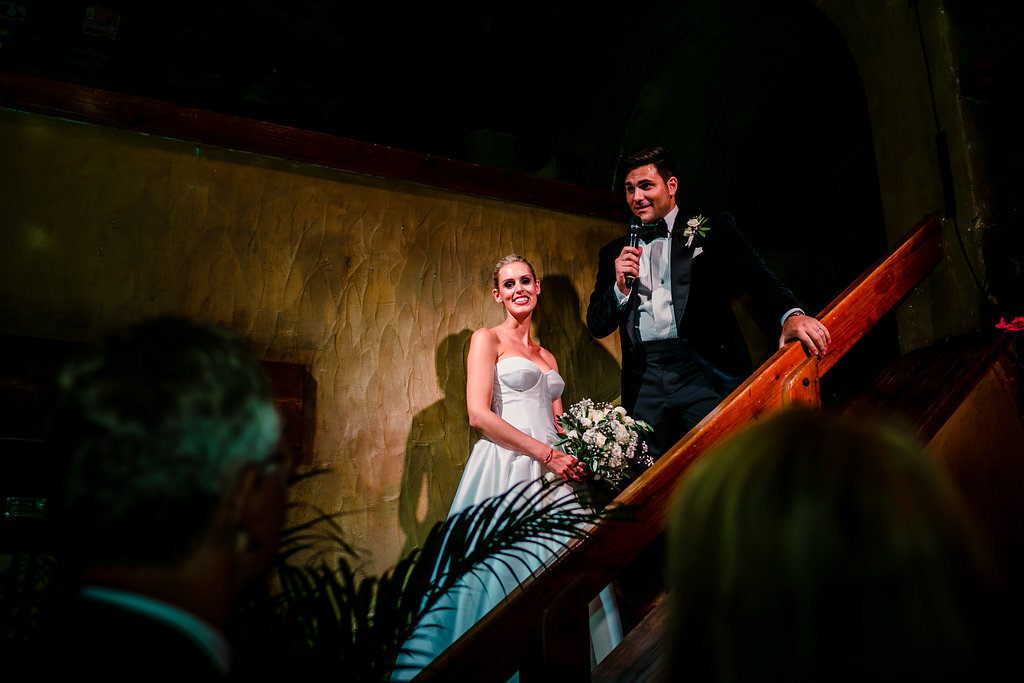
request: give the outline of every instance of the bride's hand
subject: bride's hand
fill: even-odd
[[[544,464],[551,471],[565,481],[573,480],[576,481],[581,481],[586,473],[586,464],[569,454],[552,449],[549,452],[549,457]]]

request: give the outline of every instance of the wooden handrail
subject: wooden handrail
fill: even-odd
[[[616,502],[640,507],[635,521],[609,521],[595,528],[592,537],[573,546],[552,567],[514,591],[414,679],[456,681],[505,680],[523,665],[541,665],[547,673],[560,668],[554,648],[533,657],[530,647],[536,647],[538,625],[547,622],[547,612],[561,610],[568,600],[571,608],[587,602],[614,579],[624,566],[665,529],[672,496],[685,470],[722,437],[765,414],[782,408],[788,400],[816,403],[811,387],[929,272],[941,258],[940,222],[936,213],[925,217],[903,240],[833,301],[818,317],[829,327],[833,340],[824,359],[808,358],[801,345],[793,342],[778,351],[701,422],[616,498]],[[580,679],[578,667],[568,672]],[[584,622],[577,631],[586,634]]]

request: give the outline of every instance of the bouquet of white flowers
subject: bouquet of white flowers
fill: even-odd
[[[641,444],[640,453],[637,453],[640,432],[650,432],[653,428],[645,422],[631,418],[622,406],[614,407],[607,403],[595,403],[590,399],[582,399],[557,419],[565,433],[555,445],[585,463],[593,475],[595,481],[613,492],[621,491],[631,480],[637,471],[641,471],[652,464],[652,459],[647,454],[647,444]]]

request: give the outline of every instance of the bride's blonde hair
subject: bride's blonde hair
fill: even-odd
[[[524,257],[514,253],[506,256],[497,262],[492,272],[493,285],[496,290],[499,287],[498,278],[499,273],[502,268],[512,263],[521,262],[526,264],[530,270],[535,281],[537,278],[535,270],[531,263]]]

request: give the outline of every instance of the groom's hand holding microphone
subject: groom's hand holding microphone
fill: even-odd
[[[633,216],[630,222],[628,236],[629,240],[627,246],[624,246],[619,256],[615,261],[616,284],[622,294],[628,295],[635,279],[639,274],[639,261],[641,250],[639,246],[640,234],[642,223],[639,217]]]

